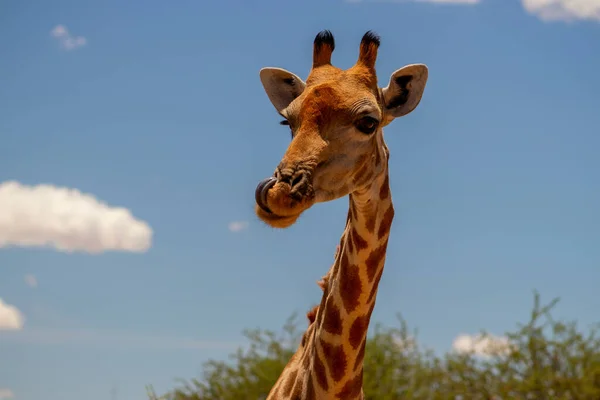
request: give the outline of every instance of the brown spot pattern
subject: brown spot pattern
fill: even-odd
[[[355,371],[361,366],[364,359],[366,344],[366,337],[362,342],[360,346],[360,348],[356,356],[355,362],[353,368],[354,372]]]
[[[368,245],[367,241],[358,234],[355,227],[352,227],[352,238],[357,251],[359,251],[363,249],[366,249]]]
[[[354,247],[352,235],[351,230],[348,230],[346,242],[348,247],[347,248],[350,253],[354,253]]]
[[[355,319],[350,328],[349,335],[349,342],[351,346],[355,349],[357,349],[366,333],[368,326],[368,318],[365,316],[360,316]]]
[[[325,315],[323,325],[323,329],[328,332],[335,335],[341,335],[342,331],[342,322],[339,308],[333,303],[333,299],[329,299],[325,307]]]
[[[340,391],[335,395],[340,399],[355,399],[359,397],[362,389],[363,377],[363,371],[361,370],[356,376],[348,381]]]
[[[293,387],[293,391],[290,398],[292,400],[302,400],[302,393],[303,389],[302,382],[300,381],[296,382],[295,381],[295,385]]]
[[[316,379],[317,383],[323,390],[327,391],[329,388],[327,379],[326,370],[322,360],[321,360],[316,351],[313,354],[314,361],[313,362],[313,372]]]
[[[355,310],[359,303],[359,298],[362,291],[362,283],[360,279],[358,267],[355,265],[349,265],[347,254],[344,253],[341,260],[341,267],[342,271],[340,275],[339,287],[344,307],[348,313],[349,313]]]
[[[298,373],[297,369],[288,373],[288,375],[284,385],[282,388],[282,393],[284,397],[289,397],[290,395],[295,382],[296,382],[296,378]]]
[[[323,312],[317,312],[316,325],[320,326],[323,320],[324,314]],[[324,309],[327,295],[327,292],[324,292],[319,306],[317,307],[322,310]]]
[[[333,345],[326,342],[320,339],[320,342],[323,352],[324,357],[326,361],[330,374],[332,378],[335,382],[339,382],[344,376],[346,371],[347,365],[347,358],[342,345]]]
[[[372,282],[375,275],[386,253],[387,240],[371,252],[365,262],[366,266],[367,275],[368,275],[369,282]]]
[[[365,226],[369,233],[373,233],[375,229],[376,219],[374,216],[369,216],[366,221]]]
[[[383,238],[383,236],[384,236],[389,232],[394,215],[394,210],[393,205],[390,204],[389,208],[388,208],[383,217],[380,223],[378,234],[379,239]]]
[[[372,302],[369,310],[366,315],[368,320],[366,321],[369,321],[375,306],[375,302]],[[368,325],[368,322],[367,323]]]
[[[390,193],[389,182],[389,175],[386,174],[383,184],[380,189],[380,191],[379,196],[381,200],[384,200],[388,198]]]
[[[306,394],[305,395],[305,400],[316,400],[316,392],[315,390],[313,381],[312,376],[309,375],[308,377]]]
[[[381,269],[377,275],[375,279],[375,281],[371,289],[371,291],[367,300],[368,303],[370,303],[373,299],[376,293],[377,293],[378,285],[382,276],[383,272],[383,269]]]

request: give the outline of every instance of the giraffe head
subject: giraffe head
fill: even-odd
[[[284,228],[293,224],[302,213],[316,203],[337,199],[368,186],[370,182],[386,170],[388,153],[383,137],[383,128],[393,120],[412,112],[420,102],[428,77],[428,68],[422,64],[407,65],[394,72],[385,88],[378,87],[375,65],[380,40],[377,35],[369,31],[363,37],[360,44],[358,60],[351,68],[344,70],[331,65],[331,56],[335,46],[333,35],[328,31],[322,31],[315,38],[313,48],[313,65],[306,82],[291,72],[278,68],[263,68],[260,72],[260,79],[270,100],[278,112],[284,119],[281,123],[291,130],[292,140],[275,171],[274,175],[260,182],[256,189],[256,215],[266,223],[274,227]]]

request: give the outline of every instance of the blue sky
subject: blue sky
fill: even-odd
[[[173,387],[176,378],[195,378],[208,358],[223,358],[244,342],[241,330],[251,327],[278,329],[293,312],[303,313],[321,298],[316,282],[329,268],[345,221],[346,199],[315,206],[288,230],[272,230],[253,215],[254,188],[261,179],[271,174],[290,141],[258,79],[259,68],[278,65],[305,77],[311,65],[312,39],[322,29],[331,29],[337,39],[333,62],[343,68],[355,63],[361,36],[371,28],[383,36],[376,69],[383,87],[393,71],[409,63],[427,63],[431,75],[418,110],[385,128],[390,153],[391,184],[397,212],[373,320],[393,325],[398,311],[419,331],[420,342],[439,351],[449,350],[457,336],[485,329],[498,336],[528,318],[535,288],[547,300],[561,296],[556,316],[580,321],[582,328],[597,320],[600,298],[594,290],[600,280],[600,184],[599,132],[600,6],[598,0],[580,0],[562,8],[545,0],[485,0],[454,4],[402,1],[176,1],[58,1],[3,2],[0,6],[0,336],[0,399],[106,400],[117,387],[117,399],[143,400],[145,384],[153,384],[160,393]]]

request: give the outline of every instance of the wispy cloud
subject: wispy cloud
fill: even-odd
[[[526,11],[545,21],[562,21],[589,20],[600,21],[600,0],[521,0],[523,6]]]
[[[21,312],[15,306],[5,303],[0,297],[0,331],[5,330],[21,330],[23,327],[25,318]]]
[[[585,20],[600,21],[600,0],[520,0],[523,7],[527,12],[545,21],[566,21]],[[396,3],[425,3],[455,5],[475,5],[483,3],[484,0],[346,0],[346,2],[353,3],[373,3],[377,2]]]
[[[511,345],[507,338],[490,335],[477,334],[475,335],[461,334],[455,338],[452,346],[454,351],[465,354],[466,353],[472,353],[479,356],[489,356],[503,354],[511,350]]]
[[[11,246],[34,247],[52,247],[57,250],[65,252],[81,251],[91,253],[110,251],[146,252],[150,247],[152,239],[152,230],[146,222],[134,218],[129,209],[110,206],[89,194],[85,194],[75,189],[47,185],[27,186],[14,181],[0,183],[0,209],[3,213],[0,217],[0,248]]]
[[[428,3],[449,4],[454,4],[471,5],[478,4],[482,1],[480,0],[409,0],[407,1],[417,2]]]
[[[32,288],[36,288],[38,286],[38,282],[36,277],[32,274],[27,274],[24,276],[24,280],[26,284],[26,285]]]
[[[87,41],[85,37],[81,36],[75,36],[71,34],[68,30],[66,26],[62,25],[57,25],[51,30],[51,34],[59,43],[62,48],[68,51],[77,49],[86,45]]]
[[[234,221],[229,223],[228,228],[230,231],[235,233],[246,229],[249,227],[249,223],[246,221]]]
[[[4,388],[0,388],[0,400],[3,400],[10,399],[14,398],[14,394],[10,389]]]
[[[350,3],[373,2],[377,2],[400,3],[433,3],[437,4],[460,5],[473,5],[481,3],[481,0],[345,0]]]
[[[25,329],[19,332],[0,332],[0,340],[13,342],[49,345],[65,345],[106,346],[113,348],[139,348],[157,350],[232,350],[238,347],[241,343],[235,342],[203,340],[190,338],[149,335],[118,331],[106,331],[86,329]]]

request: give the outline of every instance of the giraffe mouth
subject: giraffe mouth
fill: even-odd
[[[256,204],[255,211],[258,217],[264,222],[273,227],[280,228],[285,228],[294,224],[302,212],[314,205],[315,197],[311,187],[310,191],[301,194],[293,191],[289,183],[280,181],[274,177],[269,177],[259,182],[255,191],[255,198]]]
[[[261,181],[257,186],[255,192],[255,199],[256,203],[265,213],[270,214],[274,214],[270,209],[267,204],[267,199],[268,191],[277,183],[277,179],[274,177],[270,177]]]

